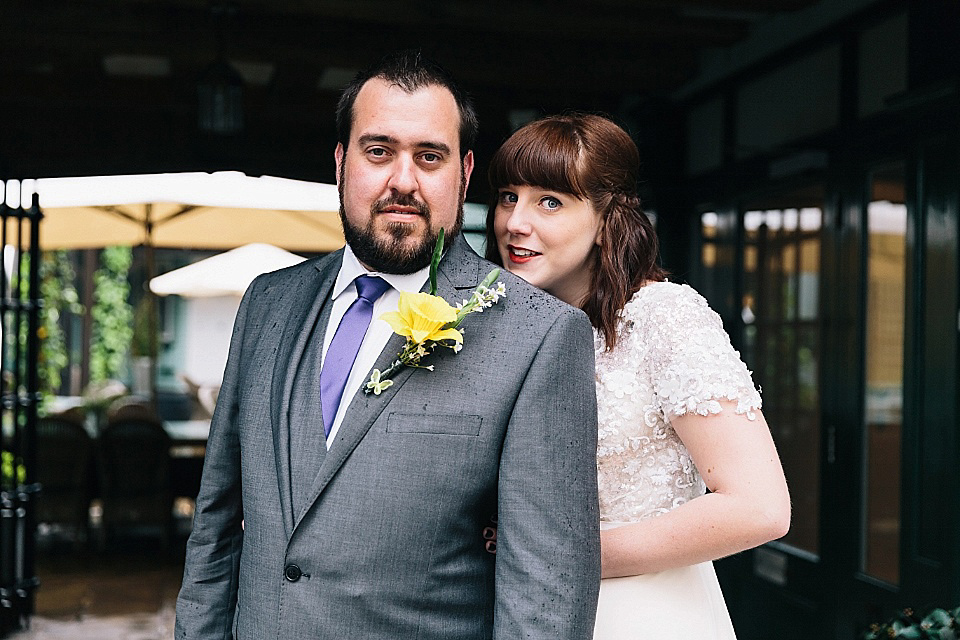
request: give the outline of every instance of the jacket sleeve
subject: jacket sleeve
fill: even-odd
[[[176,605],[175,640],[224,640],[232,638],[232,629],[237,600],[237,590],[243,534],[239,442],[237,420],[239,399],[238,394],[246,319],[254,285],[249,288],[240,305],[234,327],[222,385],[212,420],[207,446],[200,490],[197,500],[192,532],[187,543],[184,577]]]
[[[495,639],[522,638],[581,640],[592,638],[600,578],[599,514],[596,471],[597,415],[592,331],[584,313],[568,307],[547,332],[520,389],[505,436],[499,470],[496,574]]]

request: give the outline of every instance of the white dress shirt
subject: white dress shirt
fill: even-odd
[[[359,261],[348,244],[345,246],[341,267],[331,293],[333,304],[325,334],[322,352],[324,359],[335,332],[348,308],[358,298],[354,280],[360,275],[373,275],[381,277],[391,285],[373,305],[372,321],[364,337],[347,381],[339,407],[326,442],[328,451],[333,442],[348,407],[358,389],[364,384],[376,361],[393,332],[392,328],[379,317],[386,312],[397,311],[400,292],[419,292],[429,276],[429,265],[414,273],[402,275],[368,271]]]

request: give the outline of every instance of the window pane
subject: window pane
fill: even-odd
[[[735,212],[731,211],[720,213],[712,211],[707,204],[700,213],[700,267],[697,279],[699,292],[709,300],[722,300],[730,295],[729,286],[735,263],[735,241],[738,219]]]
[[[717,235],[718,215],[714,212],[706,212],[701,215],[701,234],[704,239],[715,239]]]
[[[743,216],[744,234],[743,314],[745,343],[742,353],[763,392],[764,412],[777,444],[790,487],[793,506],[792,526],[784,542],[815,554],[819,552],[820,430],[819,380],[820,347],[819,302],[820,265],[823,188],[818,184],[803,189],[778,192],[749,203]]]
[[[907,213],[905,205],[903,167],[898,167],[874,173],[872,184],[872,195],[867,211],[867,295],[865,361],[865,490],[864,555],[861,569],[868,574],[894,584],[899,583],[900,509],[900,485],[903,390],[904,311]]]
[[[801,239],[798,281],[799,290],[797,312],[798,318],[802,320],[815,320],[819,312],[819,281],[820,243],[818,237],[808,239]]]
[[[785,230],[781,235],[782,248],[780,258],[780,265],[782,282],[781,295],[781,316],[787,320],[793,320],[798,300],[797,293],[797,272],[796,267],[798,251],[793,236],[796,234],[788,234]]]
[[[783,144],[833,127],[838,123],[841,56],[840,45],[832,44],[810,53],[789,63],[780,65],[774,70],[758,78],[741,84],[736,96],[736,148],[738,157],[748,157]]]

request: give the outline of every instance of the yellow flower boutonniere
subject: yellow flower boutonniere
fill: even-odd
[[[457,311],[443,299],[431,294],[402,292],[400,298],[397,312],[389,312],[381,315],[381,319],[387,322],[397,334],[408,337],[417,344],[422,344],[427,341],[437,341],[449,339],[462,343],[462,334],[456,329],[445,327],[456,320]]]
[[[441,229],[434,251],[430,269],[430,293],[417,293],[401,292],[397,311],[383,314],[379,317],[388,323],[397,335],[406,336],[407,340],[397,358],[385,371],[373,370],[369,380],[364,386],[364,392],[378,395],[393,384],[392,376],[404,365],[434,371],[434,365],[421,365],[421,359],[430,354],[435,347],[440,346],[452,349],[456,353],[462,349],[463,335],[458,328],[468,313],[480,312],[498,302],[505,294],[504,284],[496,282],[500,269],[493,269],[474,291],[470,298],[454,307],[436,295],[436,272],[443,249],[444,233]]]

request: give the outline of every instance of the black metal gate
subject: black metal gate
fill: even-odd
[[[0,453],[2,460],[0,471],[0,636],[26,625],[33,610],[33,595],[38,583],[34,573],[35,543],[35,499],[40,489],[36,481],[36,430],[38,395],[38,335],[40,302],[39,279],[39,223],[41,215],[36,194],[29,208],[7,206],[6,190],[20,188],[20,181],[0,182],[0,248],[2,257],[0,273],[0,406]]]

